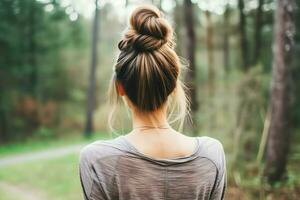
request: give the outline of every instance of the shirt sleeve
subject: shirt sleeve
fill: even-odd
[[[105,194],[95,172],[95,170],[93,170],[93,166],[92,163],[89,158],[90,157],[87,149],[83,149],[80,154],[79,169],[80,180],[83,193],[83,199],[86,200],[103,200],[107,199]]]
[[[218,154],[218,164],[217,162],[218,170],[217,177],[214,189],[212,192],[211,199],[214,200],[223,200],[225,195],[225,191],[227,186],[227,178],[225,154],[221,143],[219,143],[218,146],[218,150],[216,151]]]

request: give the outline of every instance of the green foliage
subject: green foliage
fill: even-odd
[[[50,129],[45,127],[39,127],[34,133],[35,136],[42,138],[50,138],[54,136],[53,130]]]
[[[64,101],[70,100],[70,88],[72,84],[71,78],[68,73],[62,52],[70,48],[85,47],[86,41],[82,27],[82,21],[80,18],[75,22],[71,22],[66,14],[64,9],[53,2],[54,9],[50,12],[46,12],[44,8],[44,4],[35,0],[2,0],[0,4],[0,75],[1,82],[0,87],[1,94],[0,101],[0,137],[5,140],[22,138],[26,135],[30,135],[35,128],[39,129],[41,123],[38,115],[33,113],[31,115],[21,116],[25,108],[19,107],[24,98],[31,98],[31,105],[38,113],[47,102],[54,101],[59,105]],[[38,130],[35,132],[45,134],[45,131]],[[54,118],[60,117],[57,114]]]

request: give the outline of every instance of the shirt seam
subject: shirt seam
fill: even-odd
[[[103,188],[102,183],[101,185],[101,180],[97,180],[99,181],[99,187],[101,191],[102,192],[105,199],[108,199],[107,194],[106,194],[104,189]],[[92,198],[91,194],[92,196],[93,190],[94,185],[95,187],[95,180],[92,180],[91,191],[89,195],[89,200],[90,198],[91,196]],[[95,174],[97,178],[98,179],[99,179],[98,174],[97,176],[95,169],[94,171],[94,167],[92,167],[92,169]]]
[[[102,183],[100,179],[99,181],[99,178],[94,168],[94,164],[99,160],[105,159],[110,157],[111,156],[120,156],[118,155],[110,155],[108,156],[103,157],[100,159],[98,159],[90,163],[91,170],[94,172],[99,182],[99,187],[104,196],[105,199],[108,199],[107,194],[106,194],[104,189],[102,185],[103,181]],[[91,189],[91,191],[88,197],[90,198],[92,193],[92,189],[95,183],[94,179],[92,182]],[[118,163],[120,158],[118,158],[117,163]]]
[[[168,167],[165,167],[164,174],[165,179],[164,184],[164,189],[165,187],[164,194],[164,199],[167,200],[167,196],[168,184],[167,173],[168,173],[167,169],[168,171]]]
[[[220,170],[215,162],[211,159],[207,157],[203,156],[199,156],[200,158],[204,158],[210,161],[215,166],[216,170],[216,178],[215,178],[213,187],[210,192],[210,195],[209,195],[211,199],[211,196],[213,193],[215,189],[218,184],[219,180]],[[224,173],[223,171],[223,173],[222,176]]]

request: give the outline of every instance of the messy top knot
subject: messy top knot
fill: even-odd
[[[175,44],[173,41],[173,30],[166,20],[162,17],[160,12],[155,6],[140,6],[133,11],[130,18],[130,24],[118,45],[120,52],[116,63],[114,67],[114,72],[109,91],[110,103],[112,103],[112,113],[110,114],[109,123],[111,125],[116,104],[119,98],[117,87],[120,83],[123,86],[126,96],[139,112],[150,112],[161,108],[167,101],[170,94],[174,97],[172,103],[178,103],[179,113],[178,119],[182,119],[182,124],[188,107],[188,102],[181,83],[178,78],[180,74],[180,62],[178,57],[174,50]]]
[[[123,40],[119,44],[120,50],[132,47],[139,51],[151,51],[156,50],[166,44],[172,45],[172,29],[166,20],[162,18],[161,13],[156,7],[152,6],[143,6],[134,10],[130,18],[130,25],[129,29],[125,32]]]

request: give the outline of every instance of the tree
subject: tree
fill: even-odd
[[[31,89],[33,94],[36,96],[36,89],[38,80],[38,70],[36,62],[36,41],[35,43],[36,27],[36,3],[35,1],[31,1],[30,5],[29,24],[29,50],[30,54],[28,59],[28,63],[30,67],[31,65],[30,82],[30,89]]]
[[[229,71],[229,17],[230,13],[229,6],[227,3],[224,14],[224,27],[223,44],[223,48],[224,56],[223,54],[224,62],[224,67],[225,71]]]
[[[97,56],[98,33],[99,19],[99,15],[98,0],[95,0],[95,14],[93,23],[92,38],[92,53],[91,64],[89,80],[89,84],[87,98],[87,109],[86,116],[85,133],[86,137],[89,137],[93,131],[93,114],[95,102],[95,94],[96,76]]]
[[[254,57],[253,61],[255,65],[258,61],[260,53],[261,45],[261,38],[262,20],[262,14],[263,14],[262,10],[262,6],[264,1],[262,0],[258,0],[258,7],[256,13],[255,37],[255,44],[254,53]]]
[[[184,0],[184,5],[183,5],[186,34],[187,35],[186,44],[186,50],[187,58],[189,62],[189,67],[185,75],[185,81],[189,89],[188,94],[191,101],[191,110],[193,115],[197,112],[198,108],[197,96],[196,89],[196,63],[195,59],[196,43],[196,39],[194,25],[194,20],[193,5],[191,1],[192,0]]]
[[[246,17],[244,11],[244,0],[240,0],[238,1],[239,13],[239,18],[240,38],[241,49],[242,57],[243,70],[247,70],[249,64],[248,57],[249,56],[248,53],[247,35],[246,32]]]
[[[213,26],[211,20],[211,12],[207,10],[206,9],[205,13],[207,25],[206,30],[206,40],[207,50],[208,68],[208,77],[209,91],[211,97],[214,93],[214,86],[215,72],[214,68],[213,45]]]
[[[285,172],[289,147],[289,143],[290,131],[289,126],[290,118],[289,109],[290,105],[289,90],[290,75],[289,70],[291,66],[291,60],[293,40],[293,21],[292,17],[293,5],[293,0],[278,0],[275,13],[274,45],[273,54],[272,77],[272,84],[270,101],[271,107],[271,119],[267,147],[266,164],[264,173],[269,183],[273,183],[280,180]]]
[[[299,122],[300,120],[300,95],[299,91],[300,85],[300,63],[298,59],[293,59],[292,62],[293,62],[293,66],[291,71],[292,77],[292,82],[293,82],[291,90],[292,90],[292,95],[293,101],[292,103],[294,108],[292,114],[292,120],[291,120],[293,125],[292,127],[299,130],[300,126]],[[294,13],[295,25],[295,34],[294,38],[296,46],[300,44],[300,10],[296,9]],[[300,55],[300,48],[294,48],[293,55],[293,56],[297,57],[296,56]],[[295,2],[297,8],[299,8],[300,6],[300,2]]]
[[[183,53],[185,49],[184,50],[183,41],[184,36],[183,32],[186,30],[183,30],[183,18],[182,11],[183,9],[182,4],[180,4],[178,0],[175,0],[175,2],[176,6],[174,7],[173,14],[174,22],[176,23],[174,28],[175,28],[176,43],[176,51],[179,55],[183,55],[185,53]]]
[[[162,10],[162,6],[163,0],[159,0],[159,5],[158,6],[160,10]]]

